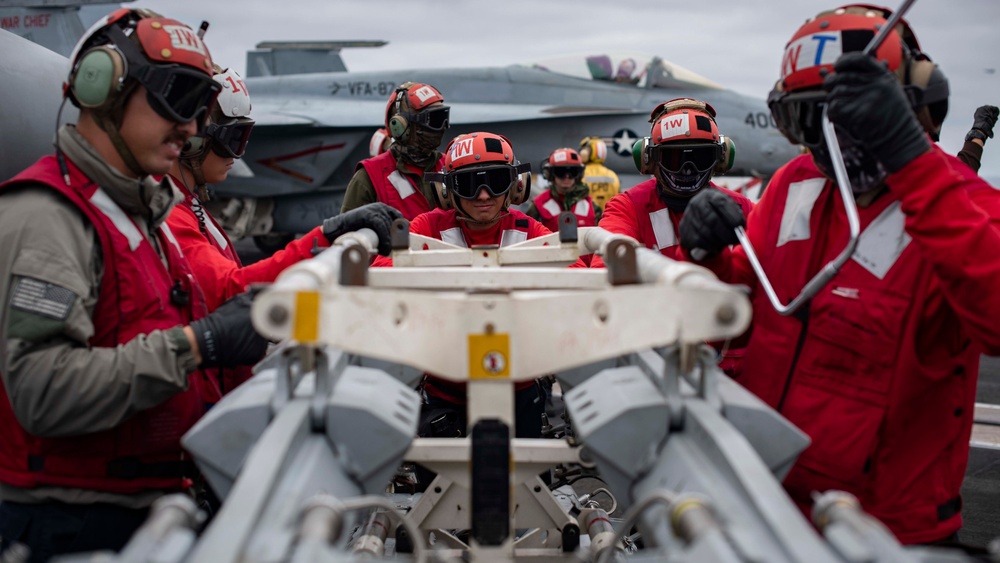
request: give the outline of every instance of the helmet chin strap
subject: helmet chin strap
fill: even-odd
[[[119,127],[124,118],[125,108],[126,103],[136,92],[137,83],[133,81],[128,81],[124,88],[116,97],[108,108],[94,111],[92,114],[96,123],[108,136],[114,147],[128,169],[140,179],[149,173],[143,169],[120,134]]]
[[[138,162],[120,134],[119,131],[111,117],[103,112],[94,113],[95,120],[99,126],[108,136],[116,150],[129,170],[138,177],[141,178],[148,175]]]

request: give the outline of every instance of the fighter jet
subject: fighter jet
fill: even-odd
[[[252,95],[255,128],[244,159],[253,171],[253,178],[232,178],[214,189],[222,202],[214,208],[231,226],[246,225],[248,235],[301,232],[338,211],[345,187],[360,160],[368,157],[370,135],[383,124],[386,101],[398,84],[409,80],[431,84],[441,90],[451,108],[451,126],[446,137],[483,129],[506,135],[518,149],[518,157],[537,165],[557,146],[576,147],[583,136],[603,136],[609,148],[606,164],[620,174],[637,174],[632,156],[633,143],[649,133],[649,112],[660,102],[679,97],[694,97],[711,103],[717,111],[720,130],[734,140],[737,151],[733,175],[766,177],[798,153],[777,130],[764,100],[735,92],[656,56],[633,53],[599,53],[504,67],[425,69],[367,72],[348,72],[339,57],[340,48],[381,45],[385,42],[343,43],[259,43],[258,50],[248,53],[246,83]]]
[[[737,93],[655,55],[603,52],[504,67],[394,70],[373,72],[350,72],[341,59],[340,50],[349,47],[379,47],[384,41],[361,42],[309,42],[261,43],[247,55],[245,82],[251,94],[256,125],[242,162],[249,166],[214,188],[214,200],[208,205],[234,238],[252,236],[263,249],[281,248],[295,233],[303,233],[339,211],[345,188],[359,161],[368,157],[370,136],[384,123],[386,101],[397,85],[410,80],[437,86],[451,107],[451,127],[445,138],[480,129],[505,134],[518,149],[518,156],[536,168],[555,147],[576,147],[582,138],[594,135],[604,137],[609,148],[606,164],[620,174],[637,174],[632,157],[632,144],[649,133],[649,111],[661,102],[682,96],[705,100],[717,109],[719,129],[736,143],[736,160],[730,175],[767,177],[798,152],[777,130],[763,99]],[[4,28],[66,54],[97,11],[109,12],[116,4],[71,8],[81,2],[53,3],[49,0],[0,0],[0,14]],[[18,10],[4,7],[11,5],[28,6]]]

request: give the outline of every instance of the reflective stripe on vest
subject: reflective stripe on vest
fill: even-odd
[[[649,213],[649,217],[654,233],[656,240],[656,249],[661,250],[678,244],[677,237],[670,217],[668,208],[664,208],[657,211]]]
[[[590,203],[585,199],[581,199],[583,200],[578,201],[574,208],[574,214],[580,217],[585,218],[587,217],[590,211]]]
[[[172,233],[172,232],[165,222],[160,225],[160,228],[170,243],[172,243],[175,248],[180,256],[183,258],[184,254],[178,242]]]
[[[413,186],[398,170],[394,170],[388,177],[388,179],[399,195],[401,199],[405,199],[416,192]]]
[[[911,236],[905,232],[905,216],[901,210],[901,205],[898,201],[889,205],[863,232],[860,237],[852,259],[879,279],[883,279],[912,240]]]
[[[513,245],[527,240],[527,232],[515,230],[504,230],[501,236],[500,245],[501,247]]]
[[[107,194],[103,189],[98,188],[89,199],[94,206],[103,214],[107,217],[120,233],[125,236],[129,244],[130,250],[135,251],[144,239],[143,235],[138,228],[128,216]]]
[[[554,216],[558,216],[562,211],[560,205],[553,199],[549,199],[543,204],[543,208],[550,214]]]
[[[441,241],[465,248],[468,248],[464,235],[459,227],[454,227],[440,231]],[[527,232],[516,230],[504,230],[501,234],[500,246],[503,247],[519,243],[527,240]]]
[[[785,207],[781,220],[777,248],[791,241],[808,240],[811,236],[810,223],[813,207],[827,180],[823,178],[815,178],[789,184],[787,193]]]
[[[879,279],[883,279],[909,244],[912,239],[905,231],[905,218],[899,202],[893,202],[867,226],[861,234],[852,259]],[[815,178],[807,180],[791,183],[787,192],[785,209],[782,216],[777,247],[789,242],[807,240],[811,238],[810,220],[814,205],[827,182],[826,178]]]
[[[440,231],[441,241],[454,245],[467,248],[468,246],[464,236],[459,227],[455,227]]]

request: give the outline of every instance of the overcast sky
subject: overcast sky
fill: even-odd
[[[819,0],[717,0],[709,2],[670,0],[623,1],[593,0],[504,0],[489,2],[475,0],[137,0],[132,6],[150,8],[196,27],[203,19],[212,23],[205,39],[218,63],[245,71],[245,53],[261,41],[382,39],[390,43],[382,48],[345,50],[342,57],[350,70],[482,66],[495,66],[535,61],[573,53],[595,54],[613,50],[640,51],[658,55],[736,91],[764,98],[778,77],[783,47],[803,21],[821,11],[841,4]],[[941,66],[951,84],[951,105],[942,136],[942,147],[955,154],[961,147],[976,107],[985,103],[1000,105],[1000,0],[920,0],[907,16],[924,51]],[[982,173],[1000,179],[1000,137],[987,144]]]

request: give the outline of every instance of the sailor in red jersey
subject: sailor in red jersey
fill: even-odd
[[[442,207],[416,217],[410,224],[410,232],[438,239],[458,246],[469,247],[480,245],[505,246],[549,234],[549,230],[537,221],[509,206],[524,202],[529,191],[530,164],[517,163],[509,141],[501,135],[483,132],[460,135],[452,141],[445,155],[443,173],[427,174],[427,179],[435,183]],[[425,400],[421,415],[420,435],[431,437],[466,436],[465,385],[456,384],[427,375],[423,384]],[[535,381],[518,384],[515,397],[516,435],[520,437],[540,437],[544,399]],[[391,260],[378,257],[374,266],[388,266]]]
[[[400,85],[388,99],[385,116],[385,128],[391,140],[387,150],[377,153],[374,144],[370,148],[376,155],[357,164],[355,173],[347,187],[341,210],[343,212],[377,201],[385,203],[401,211],[406,219],[413,220],[417,215],[438,207],[433,187],[424,178],[424,173],[440,171],[442,156],[438,149],[449,126],[449,106],[445,106],[442,94],[430,84],[407,82]]]
[[[639,243],[672,259],[684,260],[678,242],[678,226],[692,197],[705,189],[736,201],[745,216],[754,205],[744,196],[720,187],[711,182],[712,175],[727,172],[735,157],[733,142],[721,134],[715,121],[715,110],[710,104],[689,98],[680,98],[659,104],[651,113],[651,135],[636,145],[636,164],[640,171],[653,177],[615,196],[607,203],[599,225],[603,229],[635,238]],[[722,352],[720,366],[730,377],[740,377],[745,342],[742,338],[730,343],[715,343]],[[594,255],[590,267],[605,267],[601,257]]]
[[[960,490],[968,459],[980,354],[1000,354],[1000,291],[1000,194],[958,159],[941,151],[929,137],[944,120],[949,88],[939,69],[921,51],[909,26],[902,21],[872,56],[861,52],[887,20],[889,11],[861,4],[824,12],[802,26],[787,45],[781,77],[768,101],[781,132],[811,150],[778,170],[746,222],[747,234],[779,298],[786,304],[799,294],[806,282],[845,248],[849,228],[821,122],[824,105],[835,128],[858,211],[861,232],[856,249],[837,274],[792,316],[780,316],[768,301],[742,247],[730,248],[743,217],[732,199],[701,194],[692,199],[679,230],[684,250],[701,249],[724,280],[753,287],[754,325],[740,382],[808,434],[812,441],[785,479],[784,487],[805,512],[810,510],[814,493],[838,488],[857,496],[865,510],[885,523],[903,544],[928,543],[951,538],[962,525]]]

